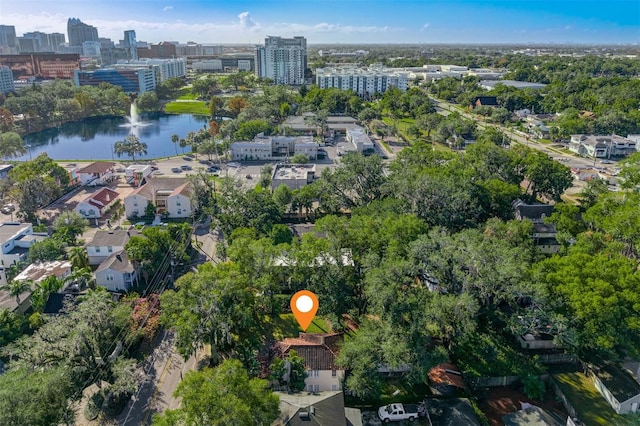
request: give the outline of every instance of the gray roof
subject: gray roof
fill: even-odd
[[[14,237],[16,235],[24,230],[28,229],[32,224],[28,223],[6,222],[0,224],[0,242],[3,243]]]
[[[117,271],[123,273],[132,273],[136,270],[133,265],[129,260],[126,251],[123,250],[112,254],[99,265],[95,272],[100,272],[106,270],[112,270]]]
[[[129,240],[133,236],[141,236],[142,234],[140,231],[132,229],[133,230],[123,230],[101,231],[97,231],[94,237],[90,242],[85,245],[88,247],[123,247]]]
[[[486,87],[494,87],[498,84],[502,84],[506,86],[513,87],[521,89],[528,88],[538,89],[542,88],[546,86],[546,84],[521,81],[511,80],[481,80],[479,84]]]
[[[481,426],[481,425],[468,398],[444,399],[434,399],[428,398],[427,405],[431,421],[433,426]]]
[[[330,391],[311,394],[304,392],[293,394],[278,392],[277,393],[280,398],[280,409],[281,413],[279,418],[274,424],[293,426],[301,425],[328,426],[347,425],[344,403],[344,398],[341,391]],[[301,417],[300,413],[308,413],[307,417],[303,414]]]
[[[506,426],[563,426],[563,421],[555,415],[537,406],[533,406],[503,416],[502,419],[505,425]]]
[[[630,375],[623,370],[614,365],[607,365],[594,372],[600,380],[620,403],[624,402],[640,394],[640,384]]]

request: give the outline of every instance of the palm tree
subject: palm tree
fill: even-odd
[[[180,140],[179,136],[176,134],[174,134],[171,136],[171,140],[174,145],[175,149],[176,155],[178,155],[178,149],[177,151],[178,143]]]
[[[71,247],[69,254],[69,259],[71,262],[73,269],[80,269],[89,267],[88,259],[88,255],[86,249],[82,247]]]
[[[123,141],[119,141],[114,144],[114,153],[120,157],[124,154],[132,157],[132,161],[135,161],[135,154],[146,155],[147,153],[147,144],[141,142],[137,136],[133,135],[128,135]]]
[[[28,280],[13,280],[12,282],[5,286],[10,295],[16,298],[16,301],[19,306],[20,303],[20,295],[32,289],[32,282]]]

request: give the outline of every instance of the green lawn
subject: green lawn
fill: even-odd
[[[289,337],[298,337],[299,333],[304,331],[300,327],[292,314],[280,314],[279,316],[270,318],[269,322],[272,328],[272,334],[275,339],[280,340]],[[332,331],[328,323],[322,318],[316,317],[305,332],[310,333],[328,333]]]
[[[198,96],[197,95],[192,93],[187,89],[182,89],[180,95],[176,98],[179,100],[197,100]]]
[[[582,373],[576,372],[555,375],[554,378],[562,391],[574,407],[578,412],[579,418],[584,422],[586,426],[607,425],[612,424],[612,421],[621,419],[622,417],[616,414],[608,403],[595,387],[593,380]]]
[[[186,114],[205,115],[207,116],[211,114],[205,101],[189,101],[187,102],[170,102],[166,104],[165,109],[165,113],[176,114]]]

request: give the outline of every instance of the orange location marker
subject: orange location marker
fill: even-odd
[[[291,309],[296,319],[303,331],[307,329],[313,320],[318,310],[318,300],[315,294],[307,290],[301,290],[294,294],[291,299],[290,304]]]

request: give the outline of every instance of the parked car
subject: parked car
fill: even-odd
[[[240,163],[234,162],[229,162],[228,165],[228,167],[240,167]]]
[[[244,177],[246,177],[246,179],[252,179],[252,175],[250,174],[248,174]]]
[[[378,416],[384,423],[388,423],[392,421],[400,421],[404,420],[413,421],[419,417],[419,409],[418,405],[410,404],[393,403],[379,408],[378,412]]]
[[[604,164],[613,164],[613,162],[609,160],[602,160],[601,163]]]
[[[192,167],[188,165],[182,165],[180,168],[185,171],[192,170]]]
[[[174,167],[170,170],[174,173],[180,173],[181,171],[181,169],[177,167]]]
[[[208,168],[207,167],[207,172],[213,173],[214,172],[218,171],[218,167],[216,166],[212,166]]]
[[[15,211],[15,207],[8,207],[11,205],[6,205],[2,207],[1,206],[0,211],[4,214],[9,214]]]

